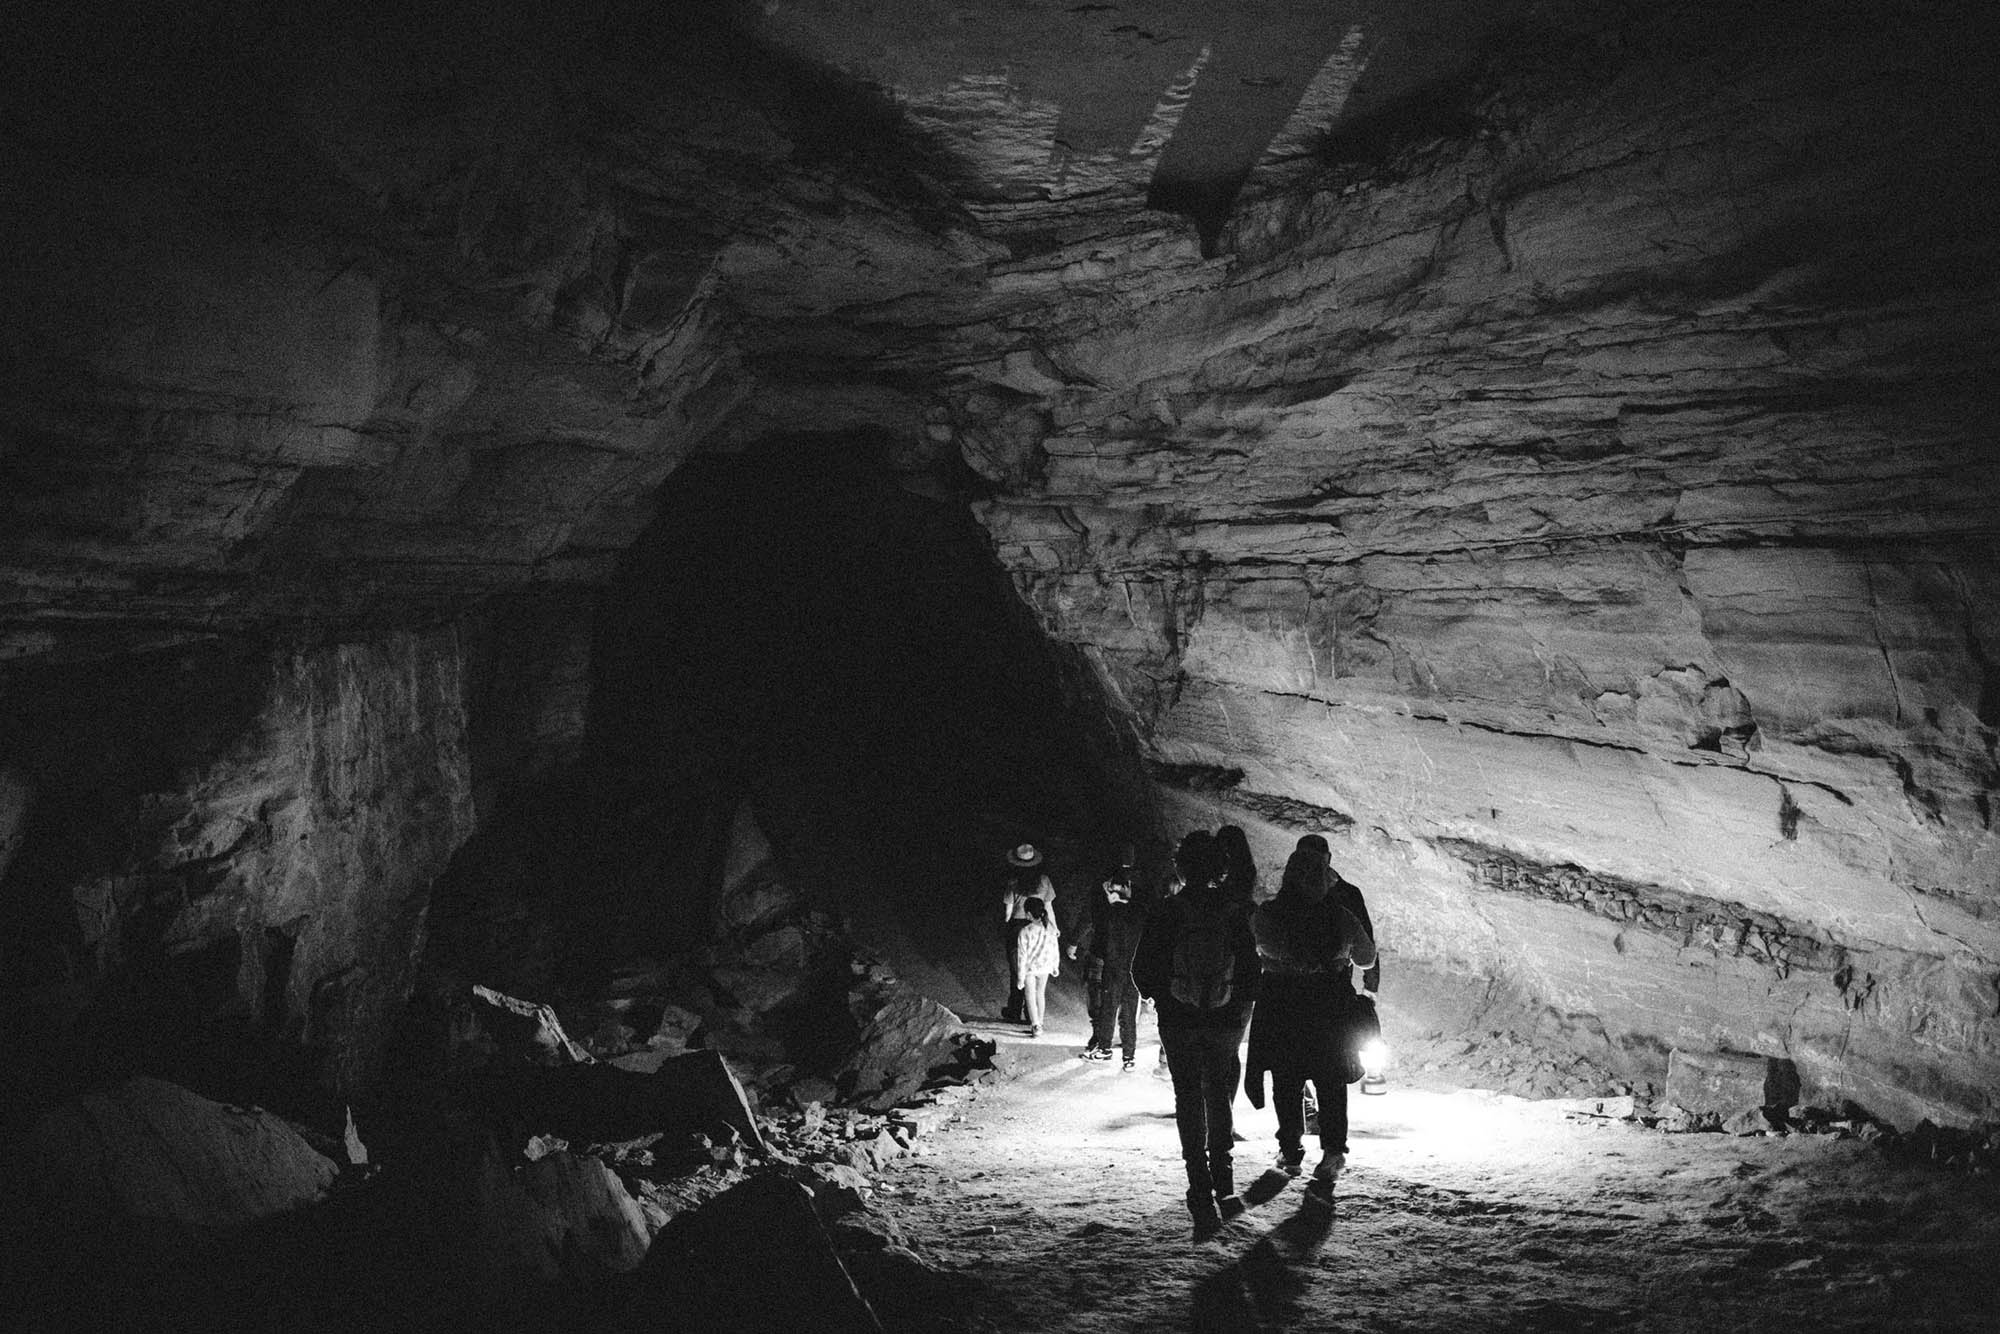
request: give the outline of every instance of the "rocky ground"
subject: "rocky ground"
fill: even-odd
[[[1183,1205],[1168,1086],[1151,1076],[1157,1047],[1145,1043],[1136,1072],[1076,1060],[1082,1034],[1057,1027],[1034,1043],[995,1027],[1003,1074],[881,1176],[873,1201],[915,1249],[959,1277],[962,1302],[934,1307],[909,1326],[974,1330],[1733,1330],[1782,1326],[1853,1330],[1987,1330],[2000,1303],[2000,1195],[1991,1176],[1900,1159],[1861,1139],[1821,1135],[1665,1134],[1638,1121],[1578,1117],[1567,1102],[1460,1088],[1459,1069],[1399,1069],[1386,1096],[1353,1099],[1352,1159],[1333,1215],[1305,1206],[1299,1183],[1257,1174],[1272,1152],[1273,1116],[1239,1103],[1239,1182],[1253,1206],[1212,1241],[1195,1242]]]

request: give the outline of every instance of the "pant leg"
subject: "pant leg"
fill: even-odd
[[[1112,1044],[1117,1012],[1113,997],[1114,980],[1111,970],[1100,961],[1095,965],[1099,972],[1098,980],[1091,984],[1091,996],[1095,1007],[1091,1012],[1092,1025],[1090,1046],[1108,1051]]]
[[[1305,1072],[1296,1065],[1288,1062],[1271,1070],[1271,1078],[1275,1112],[1277,1117],[1277,1139],[1281,1152],[1293,1158],[1303,1154]]]
[[[1114,1010],[1121,1038],[1124,1060],[1131,1061],[1136,1057],[1139,998],[1137,987],[1130,976],[1129,970],[1120,970],[1116,983],[1116,1003],[1107,1002],[1107,1010]],[[1102,1046],[1110,1046],[1110,1035],[1108,1031]]]
[[[1191,1196],[1208,1197],[1213,1189],[1206,1152],[1207,1133],[1206,1120],[1207,1105],[1203,1096],[1202,1077],[1203,1064],[1198,1058],[1198,1031],[1162,1024],[1161,1029],[1162,1048],[1170,1064],[1174,1094],[1176,1126]]]
[[[1340,1061],[1336,1059],[1317,1064],[1310,1072],[1318,1103],[1318,1132],[1323,1154],[1344,1156],[1348,1150],[1348,1088]]]
[[[1206,1104],[1206,1154],[1210,1177],[1217,1194],[1233,1194],[1233,1103],[1242,1076],[1241,1046],[1243,1026],[1205,1030],[1203,1048],[1203,1091]]]
[[[1007,1002],[1001,1013],[1003,1020],[1020,1021],[1025,1015],[1025,992],[1019,981],[1015,966],[1018,938],[1027,923],[1026,918],[1016,918],[1006,923],[1004,933],[1004,953],[1010,976],[1010,989]]]

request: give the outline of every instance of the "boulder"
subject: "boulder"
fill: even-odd
[[[1741,1137],[1753,1136],[1769,1133],[1772,1128],[1771,1123],[1762,1109],[1749,1107],[1723,1120],[1720,1128],[1724,1133]]]
[[[634,1271],[644,1259],[651,1235],[643,1214],[616,1174],[598,1159],[558,1150],[513,1170],[505,1187],[489,1178],[487,1230],[503,1240],[508,1253],[546,1278],[558,1278],[577,1255],[605,1269],[620,1273]]]
[[[955,1039],[964,1026],[955,1014],[944,1006],[914,991],[898,988],[870,1020],[862,1033],[859,1046],[835,1075],[845,1096],[871,1109],[885,1110],[915,1094],[936,1067],[951,1063],[956,1049]]]
[[[673,1218],[660,1232],[638,1273],[638,1291],[620,1329],[711,1334],[772,1334],[776,1331],[812,1330],[817,1334],[881,1334],[881,1324],[851,1279],[814,1209],[811,1191],[799,1183],[776,1176],[760,1176],[737,1185],[700,1208]]]
[[[551,1066],[589,1063],[593,1058],[568,1036],[553,1008],[544,1004],[512,997],[482,985],[474,985],[471,990],[476,999],[485,1003],[479,1012],[503,1051],[512,1051],[534,1064]]]
[[[1725,1052],[1689,1052],[1676,1048],[1670,1053],[1665,1094],[1666,1101],[1692,1111],[1712,1112],[1724,1117],[1759,1108],[1788,1106],[1796,1100],[1800,1083],[1791,1061]]]
[[[1700,1133],[1717,1131],[1722,1128],[1719,1113],[1692,1110],[1671,1103],[1661,1105],[1657,1128],[1666,1133]]]
[[[617,1175],[598,1158],[570,1152],[559,1140],[538,1140],[527,1157],[473,1126],[449,1123],[433,1128],[432,1137],[368,1198],[366,1218],[373,1234],[362,1246],[366,1264],[390,1267],[407,1278],[419,1275],[430,1290],[407,1297],[410,1308],[465,1306],[468,1319],[490,1303],[505,1309],[518,1300],[544,1300],[559,1287],[600,1285],[611,1275],[633,1272],[642,1261],[652,1233],[643,1211]],[[409,1328],[431,1327],[424,1317],[413,1317]]]
[[[145,1236],[147,1244],[178,1250],[315,1203],[326,1195],[340,1169],[286,1122],[262,1109],[227,1106],[160,1079],[133,1078],[113,1091],[86,1095],[55,1107],[0,1157],[0,1206],[11,1223],[26,1215],[42,1233]]]

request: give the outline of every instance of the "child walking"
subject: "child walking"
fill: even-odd
[[[1037,1038],[1042,1035],[1046,998],[1046,985],[1049,978],[1058,974],[1060,954],[1060,931],[1043,899],[1030,897],[1024,903],[1029,918],[1015,941],[1014,982],[1024,993],[1030,1038]]]

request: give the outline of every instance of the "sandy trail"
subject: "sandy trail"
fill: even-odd
[[[983,1026],[1000,1039],[1004,1075],[890,1175],[878,1202],[917,1245],[968,1281],[970,1313],[938,1314],[938,1327],[996,1331],[1215,1330],[1729,1330],[1805,1326],[1820,1330],[2000,1330],[2000,1194],[1991,1180],[1890,1163],[1870,1145],[1818,1136],[1757,1138],[1664,1134],[1629,1123],[1576,1121],[1553,1104],[1449,1087],[1448,1072],[1374,1098],[1352,1097],[1351,1161],[1334,1214],[1303,1204],[1302,1182],[1260,1174],[1274,1153],[1275,1118],[1238,1100],[1238,1184],[1253,1207],[1211,1241],[1192,1240],[1166,1082],[1151,1077],[1157,1043],[1142,1044],[1137,1071],[1077,1060],[1083,1029],[1066,1022],[1031,1044],[1011,1026]]]

